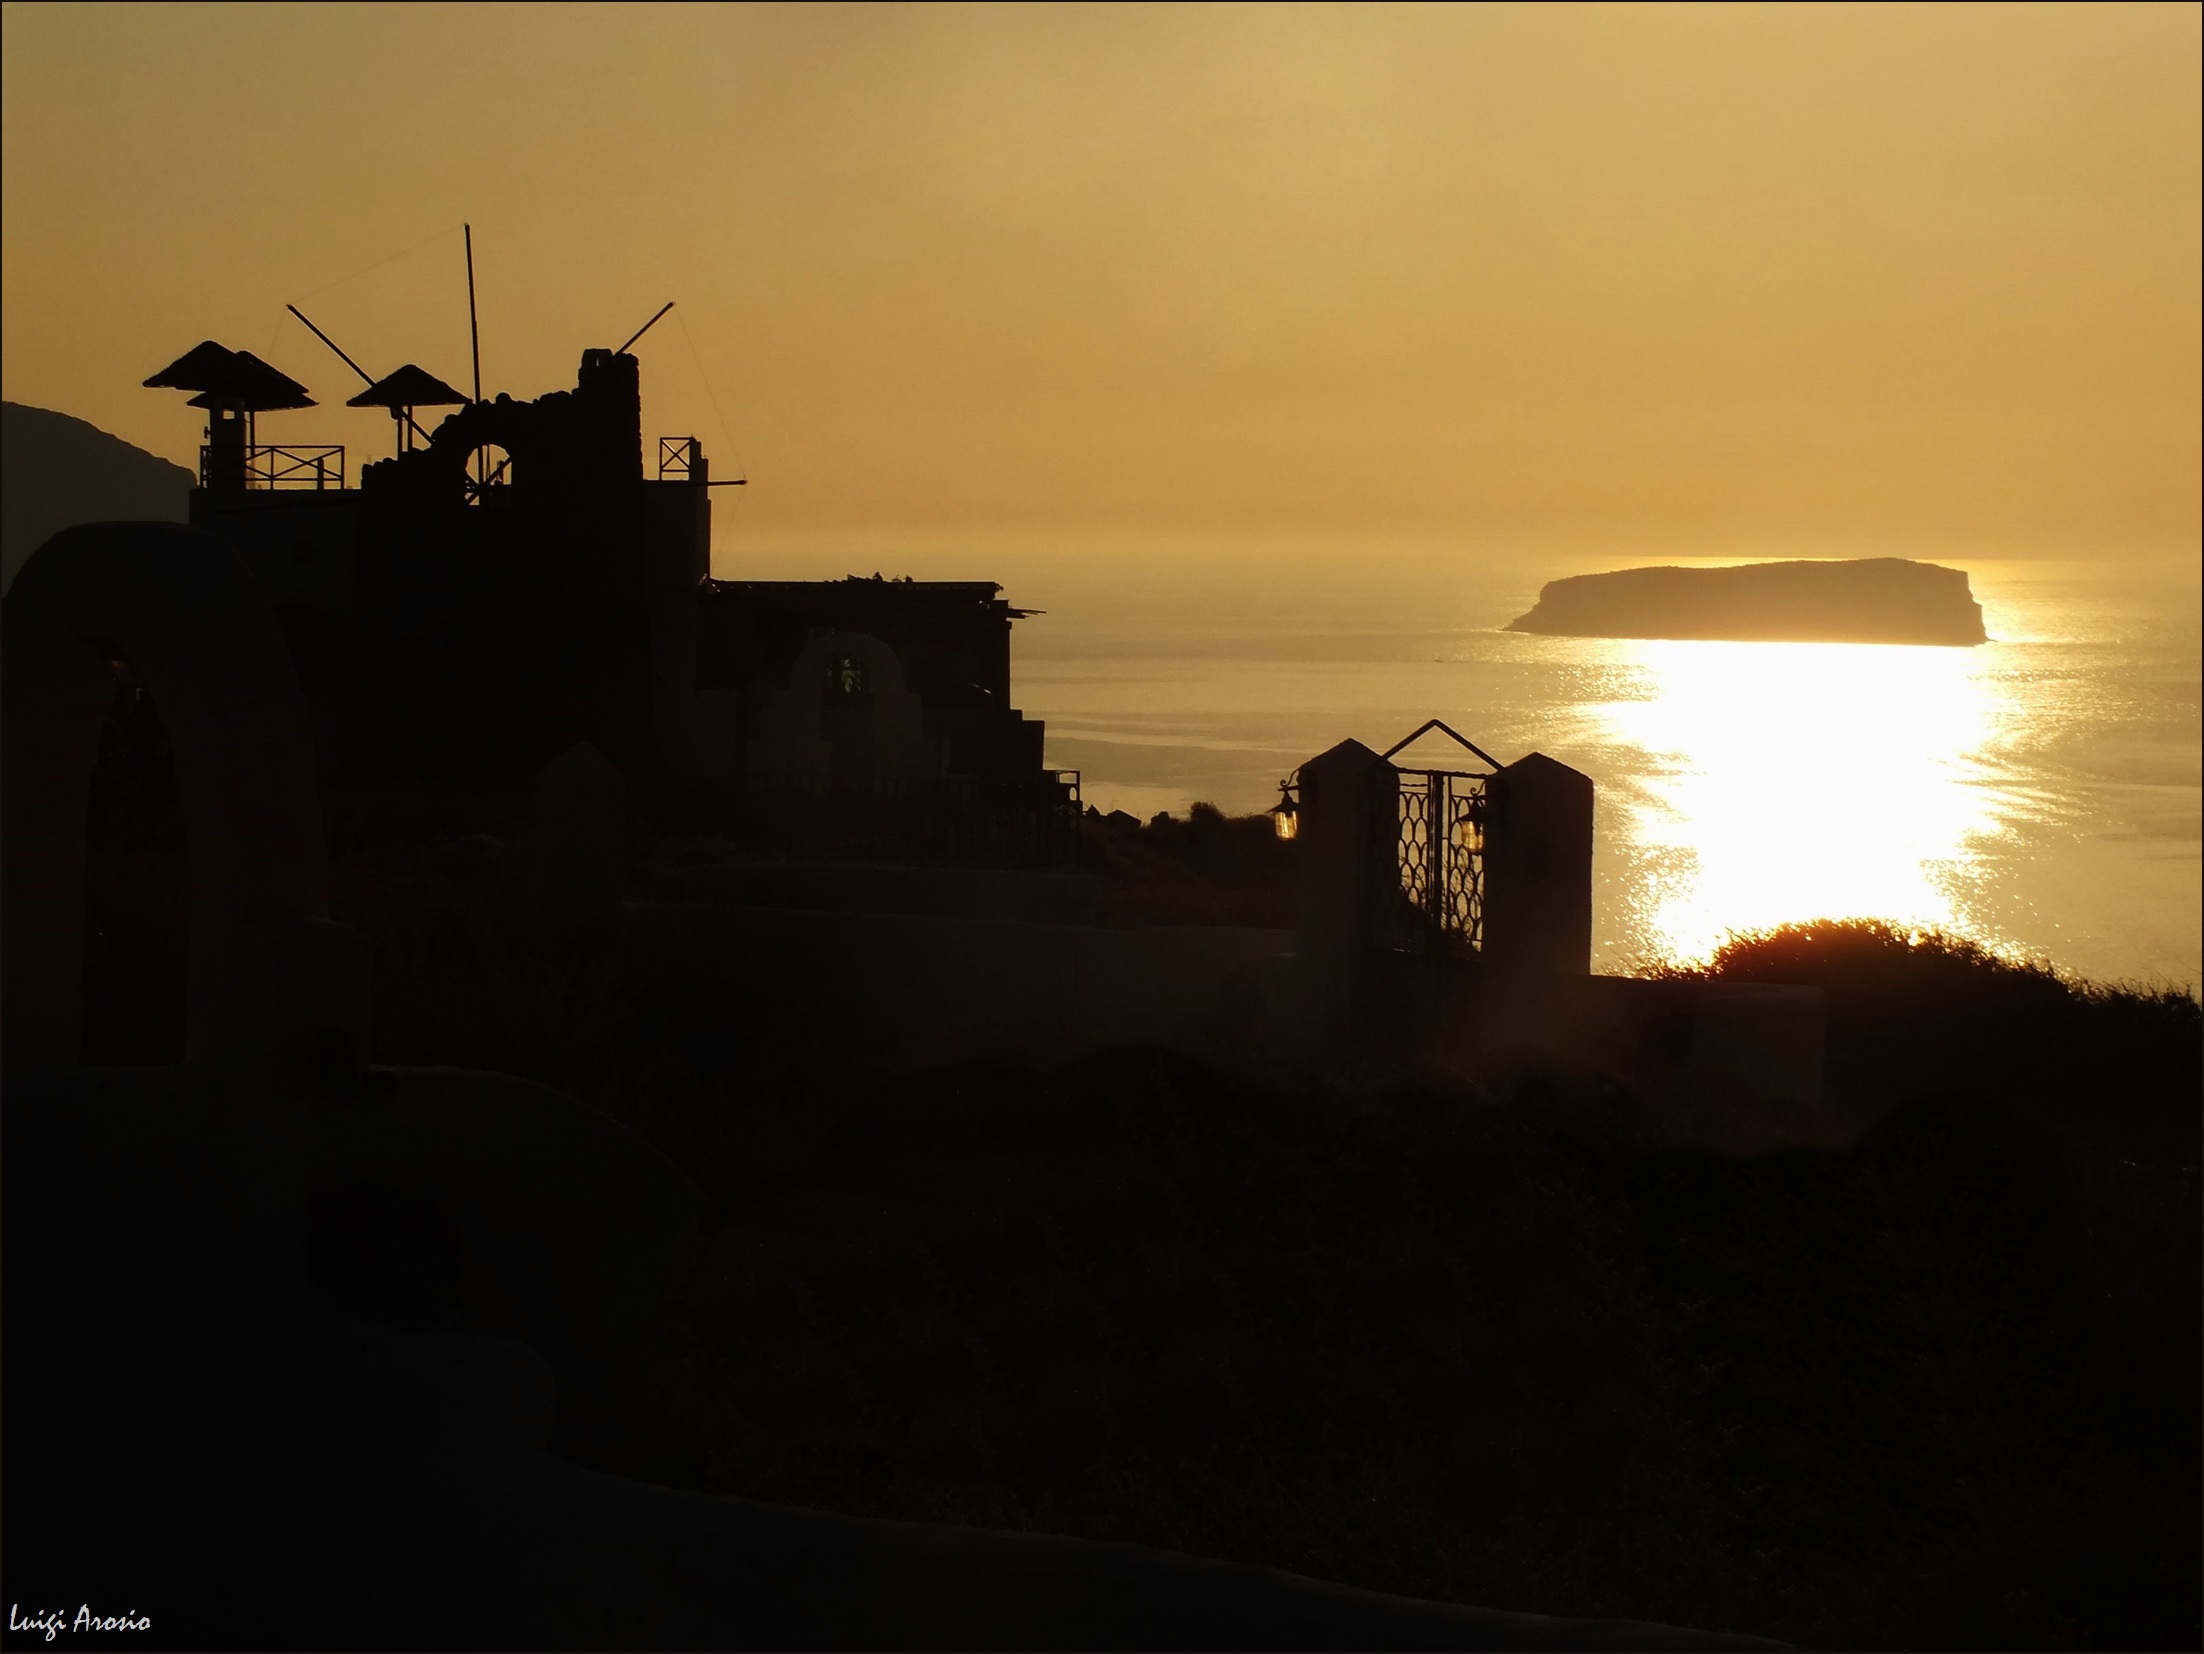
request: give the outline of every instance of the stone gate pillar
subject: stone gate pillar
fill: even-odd
[[[1486,783],[1483,950],[1486,971],[1496,980],[1529,982],[1591,975],[1594,786],[1589,776],[1535,752],[1502,769]]]
[[[1372,974],[1369,955],[1377,942],[1377,903],[1390,884],[1397,885],[1398,771],[1377,753],[1351,738],[1300,766],[1297,860],[1297,958],[1310,1010],[1322,1032],[1335,1035],[1351,1031],[1367,1008],[1364,1001]]]

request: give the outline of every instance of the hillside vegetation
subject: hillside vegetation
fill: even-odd
[[[2199,1641],[2199,1009],[2190,995],[2087,987],[1949,939],[1867,924],[1804,925],[1734,943],[1707,975],[1823,984],[1828,993],[1831,1083],[1869,1100],[1856,1147],[1738,1159],[1644,1149],[1617,1113],[1563,1079],[1434,1070],[1332,1075],[1259,1088],[1155,1050],[1118,1050],[1048,1069],[970,1067],[888,1078],[806,1034],[803,993],[679,937],[549,934],[526,915],[525,857],[513,837],[347,856],[334,872],[336,911],[379,947],[377,1059],[493,1067],[551,1082],[618,1116],[685,1166],[712,1199],[710,1228],[678,1289],[684,1360],[664,1402],[689,1422],[686,1457],[653,1468],[698,1486],[844,1511],[1136,1540],[1417,1595],[1568,1615],[1626,1615],[1849,1647],[2195,1647]],[[150,1052],[122,951],[94,955],[93,1053]],[[1190,838],[1162,878],[1202,880]]]

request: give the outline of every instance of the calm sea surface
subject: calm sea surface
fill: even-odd
[[[1569,556],[1424,545],[989,536],[755,535],[730,518],[714,559],[726,577],[819,578],[854,572],[1000,581],[1011,600],[1040,612],[1018,623],[1013,648],[1015,704],[1047,722],[1048,761],[1081,771],[1088,801],[1144,817],[1206,799],[1234,813],[1267,809],[1292,767],[1350,735],[1382,750],[1430,717],[1441,717],[1504,762],[1538,749],[1586,771],[1599,787],[1594,955],[1601,970],[1704,957],[1728,932],[1817,917],[1876,917],[1948,929],[2100,981],[2199,984],[2204,816],[2200,753],[2204,644],[2198,563],[1927,558],[1968,572],[1993,642],[1973,649],[1542,638],[1500,630],[1531,606],[1543,581],[1593,570],[1688,559],[1638,553]]]
[[[1994,642],[1974,649],[1539,638],[1500,631],[1553,576],[1656,559],[1552,559],[1503,565],[1437,552],[1368,558],[1149,551],[1106,559],[1014,561],[999,573],[1013,598],[1048,610],[1017,628],[1017,703],[1048,722],[1049,761],[1082,771],[1088,801],[1145,816],[1205,798],[1235,813],[1267,808],[1290,768],[1350,734],[1383,750],[1428,717],[1440,716],[1505,762],[1537,749],[1586,771],[1598,785],[1595,950],[1600,969],[1705,956],[1727,932],[1820,916],[1869,916],[1944,927],[2097,979],[2197,984],[2200,973],[2200,592],[2196,566],[1964,560]]]

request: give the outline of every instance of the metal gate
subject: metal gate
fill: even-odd
[[[1380,893],[1381,944],[1396,951],[1431,953],[1480,949],[1482,943],[1485,776],[1463,772],[1405,770],[1400,772],[1396,848],[1389,886]]]
[[[1481,950],[1483,940],[1485,787],[1491,773],[1397,767],[1399,776],[1395,855],[1378,902],[1379,944],[1392,950],[1434,955]],[[1498,763],[1447,725],[1434,718],[1383,754],[1388,760],[1430,732],[1441,732],[1497,770]]]

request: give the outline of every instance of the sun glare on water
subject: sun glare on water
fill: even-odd
[[[1705,960],[1729,933],[1824,917],[1858,917],[1967,930],[1962,898],[1967,866],[2005,827],[1977,759],[2001,720],[1997,687],[1980,650],[1847,644],[1645,641],[1616,644],[1614,661],[1641,692],[1597,707],[1605,738],[1643,751],[1645,779],[1629,791],[1627,830],[1649,865],[1636,923],[1646,953],[1681,961]]]

